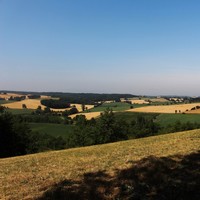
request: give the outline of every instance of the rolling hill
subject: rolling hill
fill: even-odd
[[[25,199],[36,199],[40,200],[45,199],[199,199],[200,173],[200,130],[194,130],[192,131],[182,132],[151,137],[108,144],[58,151],[54,151],[36,154],[10,158],[0,159],[0,199],[10,199],[14,200]]]

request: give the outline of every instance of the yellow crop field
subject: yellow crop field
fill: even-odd
[[[70,108],[58,109],[50,109],[53,111],[62,112],[66,110],[70,110],[72,106],[73,107],[74,105],[80,113],[81,112],[84,111],[82,109],[82,105],[80,104],[72,104],[74,103],[70,104],[71,106]],[[85,109],[87,106],[87,109],[90,109],[94,107],[94,105],[85,105]]]
[[[145,100],[130,100],[132,104],[148,104],[150,103]]]
[[[135,99],[130,99],[127,101],[129,101],[133,104],[148,104],[150,103],[145,100]],[[121,102],[125,102],[128,100],[123,100],[122,98]]]
[[[191,110],[186,112],[186,113],[191,114],[200,114],[200,109],[195,109],[197,110]]]
[[[40,99],[26,99],[24,100],[11,103],[4,104],[4,106],[9,108],[12,109],[22,109],[22,105],[25,104],[28,110],[29,109],[37,109],[40,105],[43,110],[45,107],[45,106],[41,104]],[[82,110],[82,108],[81,104],[71,104],[71,107],[75,105],[79,112],[83,111]],[[66,108],[68,109],[52,109],[50,110],[60,112],[71,109],[72,108]],[[88,108],[86,109],[90,109],[94,107],[94,105],[86,105],[84,106]],[[44,97],[44,98],[48,98],[46,97],[48,96]]]
[[[168,102],[170,101],[164,98],[153,98],[155,99],[150,99],[150,101],[155,102],[164,102],[162,103],[167,102]]]
[[[82,110],[82,105],[80,104],[73,104],[72,102],[71,106],[76,106],[76,107],[80,113]],[[95,106],[93,105],[85,105],[85,109],[87,106],[87,109],[91,109]]]
[[[4,106],[12,109],[22,109],[22,105],[25,104],[28,110],[29,109],[37,109],[39,105],[40,106],[41,106],[43,110],[44,108],[46,107],[42,105],[39,99],[26,99],[24,100],[11,103],[4,104]]]
[[[128,111],[133,112],[141,112],[158,113],[175,113],[175,110],[177,110],[177,112],[186,112],[186,110],[191,110],[191,108],[198,106],[200,106],[200,103],[194,103],[190,104],[184,104],[170,105],[154,106],[149,106],[137,108],[128,110]]]
[[[95,118],[100,116],[101,112],[91,112],[87,113],[81,113],[70,115],[71,118],[73,118],[77,116],[78,115],[85,115],[86,119],[91,120],[89,119]]]
[[[53,97],[45,95],[41,95],[40,98],[43,99],[51,99]]]
[[[0,94],[0,98],[4,98],[7,99],[11,97],[11,96],[14,97],[19,97],[24,96],[24,95],[13,93],[8,93],[4,94]]]

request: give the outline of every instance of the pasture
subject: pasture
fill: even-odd
[[[9,112],[10,112],[15,115],[16,114],[30,114],[35,110],[33,109],[11,109],[7,108],[6,111]]]
[[[159,114],[156,118],[156,122],[158,122],[162,127],[166,126],[170,124],[174,124],[175,122],[180,121],[181,123],[185,123],[189,122],[194,123],[200,123],[200,115],[190,114]]]
[[[154,113],[144,113],[128,112],[117,112],[116,111],[115,116],[118,120],[123,120],[129,123],[133,120],[137,120],[135,119],[139,116],[142,116],[146,118],[154,118],[158,116],[160,114]]]

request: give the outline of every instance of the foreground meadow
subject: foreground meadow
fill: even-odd
[[[95,146],[42,153],[24,156],[2,159],[0,161],[0,199],[10,199],[14,200],[25,199],[36,199],[40,200],[45,199],[128,199],[132,198],[141,199],[196,199],[199,195],[199,170],[200,130],[194,130],[192,131],[182,132],[151,137],[140,139]]]

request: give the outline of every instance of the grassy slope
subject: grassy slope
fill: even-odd
[[[45,133],[49,134],[53,136],[62,136],[63,138],[67,138],[69,133],[71,133],[73,129],[74,126],[70,125],[61,124],[45,123],[29,123],[30,126],[33,131],[36,131],[40,133]]]
[[[171,189],[180,192],[177,188],[170,188],[174,185],[180,185],[180,190],[186,191],[182,184],[184,180],[186,184],[191,181],[191,190],[196,188],[196,179],[199,178],[199,166],[197,160],[199,154],[189,155],[200,150],[200,130],[193,131],[183,132],[158,136],[103,145],[99,145],[88,147],[42,153],[18,157],[3,159],[0,160],[0,197],[3,199],[32,199],[38,197],[41,199],[94,199],[95,196],[98,199],[111,199],[118,196],[122,199],[126,199],[132,195],[139,195],[142,199],[151,195],[165,194],[166,190],[171,191],[165,195],[172,195]],[[166,188],[164,184],[169,184]],[[196,195],[193,190],[192,195]],[[182,162],[185,158],[186,163]],[[185,180],[189,178],[190,176],[191,180]]]

